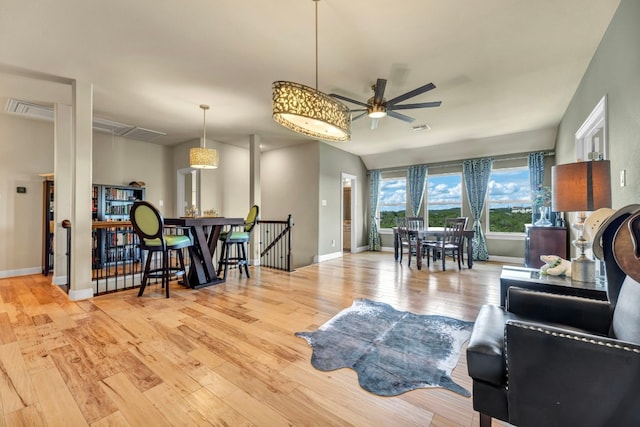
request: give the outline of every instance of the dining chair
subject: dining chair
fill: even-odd
[[[406,220],[406,224],[409,230],[419,230],[424,228],[424,218],[422,217],[406,217],[405,220]]]
[[[237,265],[242,275],[243,267],[247,277],[250,278],[248,266],[247,245],[250,240],[252,232],[259,219],[259,206],[253,205],[250,209],[243,226],[238,230],[236,225],[229,230],[221,233],[219,239],[222,244],[221,253],[218,265],[218,276],[224,267],[224,277],[226,277],[229,265]],[[231,254],[235,245],[235,254]]]
[[[465,222],[464,223],[462,229],[463,232],[460,233],[460,242],[459,240],[460,248],[460,256],[462,264],[464,265],[464,235],[464,230],[466,230],[468,223],[468,217],[457,217],[454,219]]]
[[[415,236],[412,236],[412,231],[416,231],[418,230],[416,222],[411,223],[408,218],[398,218],[396,222],[399,240],[399,262],[402,263],[404,250],[406,247],[408,255],[408,266],[410,266],[412,256],[416,254],[417,248],[417,241]]]
[[[142,296],[146,287],[149,277],[161,278],[162,287],[166,290],[166,298],[170,297],[169,284],[171,276],[185,275],[186,271],[182,249],[193,245],[190,236],[179,234],[165,234],[164,219],[156,207],[148,201],[136,201],[130,211],[130,219],[133,227],[139,239],[139,246],[141,250],[147,251],[146,261],[138,297]],[[162,260],[160,268],[151,268],[151,263],[154,253],[161,253]],[[170,251],[177,251],[179,267],[170,267]]]
[[[432,255],[435,263],[436,258],[440,257],[442,261],[442,266],[443,272],[446,268],[446,256],[449,255],[455,260],[457,259],[459,271],[461,268],[462,262],[463,236],[466,220],[463,218],[449,218],[445,220],[444,232],[441,240],[436,242],[427,242],[424,246],[424,254],[427,258],[427,265],[430,266],[430,260]]]

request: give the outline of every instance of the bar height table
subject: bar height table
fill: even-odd
[[[189,228],[194,241],[193,246],[189,247],[190,261],[189,270],[187,275],[186,282],[190,288],[197,289],[208,286],[224,283],[226,280],[226,273],[219,277],[213,263],[213,259],[216,251],[219,237],[224,228],[236,225],[244,225],[244,218],[206,217],[182,217],[178,218],[164,218],[165,225],[184,227]]]

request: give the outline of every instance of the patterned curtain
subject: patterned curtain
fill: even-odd
[[[474,260],[488,260],[488,251],[482,228],[480,219],[483,212],[486,198],[488,184],[492,167],[492,158],[481,159],[467,160],[463,161],[463,174],[467,191],[467,195],[473,219],[474,237],[472,243]]]
[[[536,189],[544,183],[544,152],[537,152],[528,154],[528,163],[530,182],[531,200],[534,200]],[[538,206],[533,204],[532,209],[532,223],[535,223],[540,216]]]
[[[378,205],[380,178],[381,174],[380,170],[372,170],[370,173],[370,218],[369,241],[369,250],[374,251],[381,251],[380,238],[377,228],[376,215]]]
[[[407,172],[408,192],[410,209],[413,217],[417,217],[419,213],[422,204],[427,175],[427,165],[420,165],[416,166],[412,166],[408,167]]]

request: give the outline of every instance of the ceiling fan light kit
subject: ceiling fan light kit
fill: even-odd
[[[404,121],[411,124],[415,119],[406,115],[397,112],[396,110],[415,109],[437,107],[441,106],[441,101],[407,104],[400,104],[401,102],[429,91],[436,87],[433,83],[429,83],[420,87],[405,93],[388,101],[383,97],[388,80],[379,78],[371,88],[374,92],[374,96],[368,99],[366,103],[359,101],[334,93],[330,94],[331,97],[353,104],[363,107],[363,108],[350,109],[351,113],[361,113],[352,118],[352,122],[366,115],[372,119],[371,130],[377,127],[377,120],[384,117],[389,116]]]
[[[351,121],[349,109],[339,101],[318,90],[318,19],[317,4],[319,0],[313,0],[315,4],[315,37],[316,89],[300,84],[287,81],[275,81],[272,86],[272,116],[276,122],[293,131],[311,137],[329,141],[350,141]]]
[[[373,119],[382,118],[386,116],[387,115],[386,108],[382,105],[370,105],[372,106],[368,108],[368,117],[372,118]]]
[[[203,111],[203,136],[200,143],[200,147],[192,148],[190,149],[189,154],[190,167],[198,169],[214,169],[218,168],[219,160],[218,150],[206,148],[206,112],[209,108],[209,106],[201,103],[200,107]]]

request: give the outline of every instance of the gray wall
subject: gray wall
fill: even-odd
[[[637,162],[640,157],[640,50],[638,46],[640,39],[640,0],[623,0],[612,20],[561,122],[559,129],[556,150],[557,164],[575,162],[575,132],[582,124],[602,97],[607,94],[608,106],[608,143],[612,174],[612,208],[619,208],[632,203],[640,203],[640,169]],[[620,187],[618,178],[621,169],[627,170],[627,187]]]
[[[293,252],[293,267],[296,268],[313,263],[318,251],[319,177],[319,142],[310,141],[306,143],[263,153],[261,162],[262,196],[261,218],[275,220],[286,219],[290,213],[295,223],[292,242]]]
[[[320,154],[319,194],[320,205],[319,210],[319,231],[318,252],[319,256],[335,253],[342,252],[341,241],[342,221],[342,187],[341,174],[345,173],[356,176],[357,186],[355,190],[357,198],[356,203],[356,211],[352,221],[352,232],[356,232],[356,248],[365,245],[365,238],[368,228],[367,215],[364,213],[368,211],[368,187],[368,178],[366,169],[360,157],[323,143],[319,144]],[[323,206],[321,201],[326,199],[327,205]],[[353,229],[353,221],[355,222],[357,228]],[[336,244],[332,246],[334,239]]]

